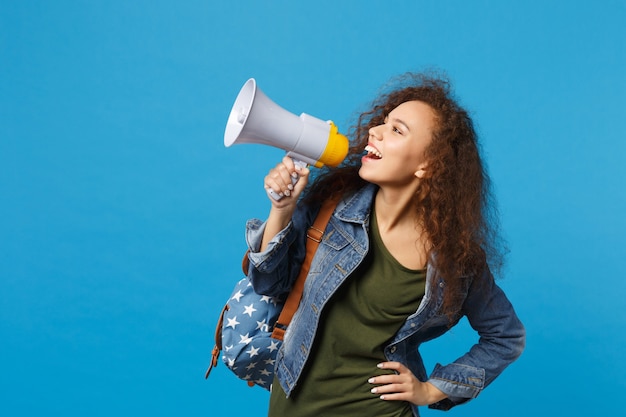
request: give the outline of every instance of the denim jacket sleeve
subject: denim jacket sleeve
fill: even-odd
[[[479,341],[465,354],[452,363],[444,366],[437,364],[428,381],[448,395],[447,399],[431,405],[430,408],[446,410],[474,398],[501,373],[510,364],[520,356],[525,346],[525,329],[503,291],[495,282],[487,268],[484,275],[471,281],[461,312],[467,316],[469,323],[479,336]]]
[[[306,231],[310,223],[311,212],[307,207],[299,206],[296,210],[289,224],[275,236],[271,239],[265,251],[259,251],[266,223],[256,219],[249,220],[246,225],[246,241],[249,250],[248,254],[249,264],[248,276],[256,292],[263,295],[279,297],[289,292],[297,277],[306,252]]]

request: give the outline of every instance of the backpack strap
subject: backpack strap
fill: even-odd
[[[272,334],[272,338],[282,341],[286,330],[299,305],[302,295],[305,283],[313,258],[322,239],[324,232],[337,203],[334,199],[325,201],[321,207],[313,225],[307,230],[306,254],[298,276],[285,302],[281,313],[274,326]]]
[[[205,374],[205,379],[207,379],[212,369],[217,366],[220,353],[222,349],[222,329],[224,314],[230,308],[227,303],[223,308],[219,317],[215,333],[215,344],[212,350],[212,356],[210,364]]]

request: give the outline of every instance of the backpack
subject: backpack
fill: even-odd
[[[219,317],[215,333],[215,344],[213,348],[211,362],[205,374],[206,379],[217,363],[221,351],[224,364],[241,379],[246,380],[251,387],[257,385],[269,390],[274,377],[274,367],[278,350],[280,349],[285,332],[298,307],[311,262],[324,233],[327,224],[338,201],[330,200],[323,204],[314,223],[307,232],[306,254],[299,274],[289,295],[283,300],[255,293],[249,278],[246,276],[237,283]],[[248,257],[246,252],[242,264],[243,273],[248,274]]]

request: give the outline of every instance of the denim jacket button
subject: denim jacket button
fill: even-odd
[[[390,350],[391,353],[395,353],[396,349],[396,346],[392,346]]]

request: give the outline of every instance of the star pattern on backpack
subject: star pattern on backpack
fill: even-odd
[[[229,308],[224,314],[224,319],[222,327],[222,343],[224,347],[222,353],[222,361],[240,378],[251,382],[264,388],[269,389],[273,379],[276,356],[282,342],[271,337],[271,332],[282,308],[282,301],[276,298],[255,293],[248,279],[244,278],[238,283],[230,297],[228,303]]]

